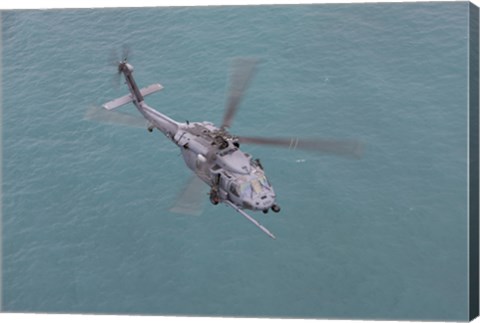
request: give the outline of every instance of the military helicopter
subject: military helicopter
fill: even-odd
[[[104,109],[111,111],[121,106],[132,103],[147,121],[146,126],[150,133],[156,128],[178,147],[188,168],[204,183],[210,187],[209,198],[210,202],[215,205],[222,203],[232,208],[245,217],[270,237],[276,239],[275,235],[248,214],[245,210],[268,212],[270,210],[276,213],[280,212],[281,208],[276,202],[276,194],[265,173],[264,167],[258,158],[254,158],[249,154],[240,149],[240,144],[258,144],[310,150],[338,155],[349,158],[360,158],[362,151],[362,144],[353,140],[308,140],[235,136],[228,132],[245,91],[255,71],[257,59],[243,58],[236,59],[230,81],[230,88],[222,122],[219,128],[209,121],[197,122],[179,122],[172,119],[147,105],[145,101],[146,96],[162,90],[163,86],[157,83],[141,89],[137,85],[133,75],[134,67],[128,62],[125,54],[125,58],[117,62],[117,66],[119,77],[122,73],[130,93],[101,105]]]

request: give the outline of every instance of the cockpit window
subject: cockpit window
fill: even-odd
[[[251,182],[251,185],[254,191],[254,192],[258,194],[262,192],[262,186],[259,180],[255,179],[254,178]]]
[[[250,198],[257,194],[261,194],[265,189],[270,191],[270,185],[268,181],[265,176],[261,176],[261,177],[247,181],[237,184],[231,184],[230,191],[237,196],[244,198]]]
[[[264,176],[260,176],[258,180],[263,187],[269,188],[271,186],[266,177]]]
[[[240,196],[245,197],[251,197],[252,193],[252,189],[250,183],[251,182],[245,182],[241,184],[240,185],[239,190]]]

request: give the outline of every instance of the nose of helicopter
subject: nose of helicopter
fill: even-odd
[[[256,210],[260,210],[265,212],[269,210],[271,207],[275,205],[275,196],[270,194],[260,194],[256,196],[255,197],[252,202],[253,206]]]
[[[280,208],[275,204],[275,192],[273,188],[264,175],[262,176],[256,177],[244,182],[240,182],[234,191],[243,201],[242,205],[245,208],[257,211],[262,211],[266,214],[270,208],[275,212],[279,212]]]

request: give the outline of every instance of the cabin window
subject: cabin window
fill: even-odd
[[[230,187],[230,192],[232,193],[238,197],[239,197],[238,189],[238,185],[234,183],[232,183]]]

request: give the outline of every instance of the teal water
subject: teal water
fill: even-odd
[[[3,310],[10,312],[70,312],[147,314],[439,320],[464,320],[468,319],[467,268],[467,2],[449,3],[327,5],[83,10],[14,11],[2,12],[3,62],[3,224]],[[241,147],[262,160],[283,209],[279,215],[252,214],[279,237],[274,242],[229,207],[206,204],[200,217],[179,216],[168,211],[190,174],[175,147],[158,133],[83,120],[86,109],[125,94],[127,89],[111,85],[116,68],[108,63],[111,52],[119,49],[127,43],[134,53],[131,59],[139,86],[161,82],[165,91],[147,98],[147,103],[177,120],[221,122],[231,57],[245,56],[261,58],[261,64],[234,123],[232,133],[244,135],[355,138],[367,144],[363,159],[355,161],[305,152],[250,146]],[[132,106],[121,109],[134,112]]]

